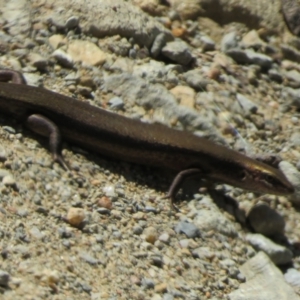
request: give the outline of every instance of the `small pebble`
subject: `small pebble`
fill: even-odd
[[[143,233],[145,237],[145,240],[149,243],[154,244],[158,237],[157,234],[157,230],[153,227],[148,227],[147,229],[146,227]]]
[[[79,208],[71,207],[68,212],[67,215],[66,219],[69,224],[75,227],[77,227],[81,226],[85,217],[85,213],[83,209]]]
[[[112,202],[110,198],[108,197],[104,197],[106,196],[102,197],[98,200],[97,205],[102,208],[107,208],[105,209],[111,210],[112,208]]]

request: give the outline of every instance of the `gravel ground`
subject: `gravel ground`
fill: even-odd
[[[178,197],[179,213],[170,212],[169,201],[162,199],[174,175],[165,170],[159,170],[106,158],[65,142],[63,153],[72,170],[66,171],[52,161],[45,141],[8,116],[0,115],[0,290],[2,299],[194,299],[300,299],[300,261],[299,257],[300,215],[297,206],[300,202],[300,137],[299,133],[300,83],[300,40],[289,32],[280,10],[280,1],[275,1],[273,6],[267,1],[220,1],[215,11],[204,1],[109,1],[52,1],[0,0],[0,69],[14,69],[22,72],[30,85],[40,86],[120,114],[147,122],[160,122],[179,130],[188,130],[251,156],[264,153],[267,160],[278,154],[282,159],[279,166],[296,188],[296,193],[290,197],[257,194],[218,184],[215,190],[208,191],[195,180],[187,183]],[[217,23],[221,11],[223,19]]]

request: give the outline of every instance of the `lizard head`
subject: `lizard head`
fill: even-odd
[[[294,193],[294,187],[280,170],[272,167],[262,163],[258,163],[260,164],[251,165],[246,168],[242,170],[242,177],[243,187],[247,189],[262,193],[265,193],[277,195],[288,195]]]

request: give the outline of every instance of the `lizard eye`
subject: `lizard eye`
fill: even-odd
[[[244,181],[247,179],[247,172],[244,170],[242,170],[239,175],[240,175],[241,180]]]
[[[276,179],[274,177],[267,174],[264,174],[262,179],[266,182],[265,183],[271,186],[274,186],[276,183]]]

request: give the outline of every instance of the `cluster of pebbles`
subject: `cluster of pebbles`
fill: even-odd
[[[295,186],[296,192],[290,197],[257,194],[221,184],[209,192],[196,181],[188,183],[178,197],[179,213],[171,212],[168,200],[162,199],[174,175],[167,172],[106,158],[65,143],[63,153],[71,168],[68,172],[52,162],[45,140],[33,134],[13,119],[2,114],[0,118],[0,291],[2,299],[150,299],[154,300],[195,299],[300,299],[300,215],[296,208],[300,201],[300,113],[300,42],[296,14],[299,10],[297,1],[215,1],[169,1],[50,0],[46,1],[0,0],[0,68],[21,71],[30,85],[40,86],[131,118],[140,119],[144,122],[160,122],[179,130],[188,130],[251,156],[264,153],[264,160],[281,158],[278,166]]]

